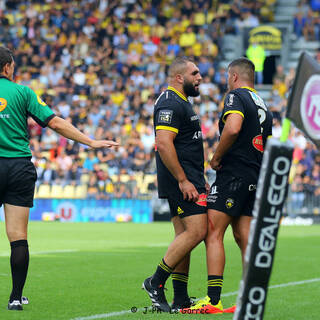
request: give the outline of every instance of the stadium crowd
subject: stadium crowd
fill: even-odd
[[[58,136],[49,129],[43,129],[30,118],[28,122],[33,160],[37,169],[40,184],[88,184],[88,196],[97,198],[120,197],[139,197],[141,192],[134,177],[140,174],[154,175],[156,171],[154,157],[154,136],[152,124],[153,102],[167,85],[166,73],[168,64],[178,55],[193,56],[198,65],[203,78],[200,88],[201,95],[193,101],[200,115],[205,146],[206,170],[210,180],[215,176],[208,163],[218,140],[218,119],[224,94],[227,89],[227,76],[225,68],[218,68],[221,57],[221,40],[224,34],[230,33],[237,34],[241,28],[273,20],[273,0],[197,1],[185,0],[178,2],[172,0],[164,1],[157,0],[147,1],[122,0],[60,1],[45,0],[33,1],[0,0],[0,42],[14,51],[17,68],[15,76],[16,81],[33,89],[56,113],[69,121],[87,134],[98,139],[114,139],[122,145],[117,149],[95,152]],[[304,205],[306,191],[320,198],[320,157],[315,157],[316,149],[296,130],[292,130],[291,138],[296,148],[294,161],[296,174],[292,186],[292,199]],[[285,74],[283,67],[279,65],[273,81],[272,95],[268,103],[274,115],[274,136],[280,136],[281,123],[286,107],[289,88],[294,78],[294,69]],[[313,1],[300,1],[305,15],[313,12],[314,37],[319,37],[319,8],[314,8]],[[298,35],[306,35],[307,23],[301,28],[294,18],[293,24]],[[149,188],[143,192],[152,192],[156,187],[156,181],[149,180]],[[122,182],[123,175],[127,177],[126,182]]]
[[[294,33],[298,38],[303,37],[308,41],[311,40],[316,41],[320,41],[320,17],[319,13],[320,9],[320,0],[310,0],[312,1],[304,0],[300,0],[298,4],[297,11],[294,18]]]

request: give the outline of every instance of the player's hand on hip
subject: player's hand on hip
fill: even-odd
[[[95,149],[100,148],[110,148],[115,146],[119,146],[119,143],[116,142],[111,140],[93,140],[90,146],[91,147]]]
[[[192,201],[194,202],[198,201],[199,195],[198,191],[190,181],[186,179],[185,181],[179,182],[179,187],[183,195],[184,200]]]
[[[221,166],[220,162],[222,161],[219,159],[215,159],[217,158],[213,157],[210,162],[210,165],[212,169],[216,170],[220,170],[222,166]]]

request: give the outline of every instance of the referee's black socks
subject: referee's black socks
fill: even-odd
[[[220,300],[221,292],[223,284],[223,276],[213,275],[208,275],[208,295],[210,298],[212,306],[218,304],[219,300]]]
[[[10,297],[10,303],[14,300],[19,300],[21,303],[22,292],[25,282],[27,274],[29,262],[29,255],[28,244],[27,240],[18,240],[10,243],[11,247],[11,254],[10,261],[12,277],[12,291]]]
[[[175,304],[182,304],[186,302],[189,298],[187,289],[188,283],[188,274],[176,272],[173,272],[171,275],[174,292],[174,296],[173,300]]]
[[[151,284],[157,286],[157,287],[160,285],[164,285],[166,281],[169,277],[173,270],[165,263],[164,259],[162,259],[157,268],[156,271],[152,277],[151,282]]]

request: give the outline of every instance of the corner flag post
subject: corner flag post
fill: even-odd
[[[282,130],[280,140],[282,142],[286,142],[288,139],[290,133],[291,125],[291,121],[289,119],[285,118],[283,120],[282,126]]]

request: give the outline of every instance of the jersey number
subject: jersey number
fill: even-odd
[[[263,133],[263,129],[262,125],[263,123],[266,119],[266,114],[265,110],[264,110],[260,108],[258,108],[258,115],[261,128],[261,133]]]

